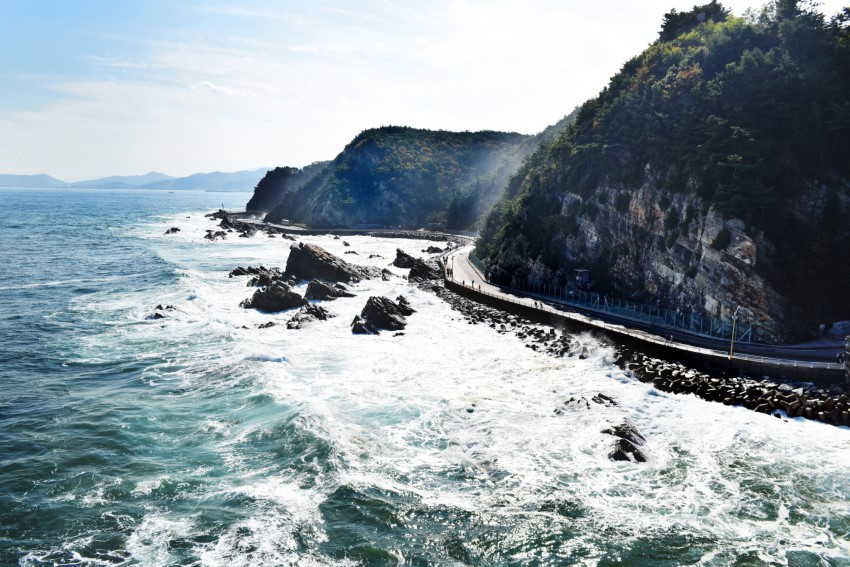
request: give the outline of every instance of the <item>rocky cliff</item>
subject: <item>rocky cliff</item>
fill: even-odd
[[[850,136],[850,9],[828,21],[792,2],[772,3],[759,17],[735,18],[716,2],[694,8],[693,12],[667,14],[659,40],[624,66],[602,93],[582,106],[575,121],[560,137],[539,147],[510,181],[505,196],[484,221],[478,252],[500,279],[526,278],[564,284],[576,268],[589,268],[598,290],[634,300],[727,319],[739,305],[745,322],[753,323],[759,341],[784,342],[809,337],[824,323],[850,318],[850,268],[846,259],[850,253]]]
[[[401,226],[414,229],[434,222],[451,229],[470,229],[501,196],[508,179],[542,140],[551,140],[563,131],[574,117],[569,115],[535,136],[498,132],[447,132],[398,127],[385,127],[367,130],[356,136],[333,161],[316,163],[304,168],[281,167],[269,172],[260,182],[247,206],[248,210],[269,212],[266,219],[274,223],[284,219],[314,227]]]

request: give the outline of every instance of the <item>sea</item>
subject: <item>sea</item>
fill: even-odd
[[[218,223],[204,216],[217,208],[242,209],[250,194],[179,191],[51,189],[0,189],[0,523],[0,565],[347,565],[850,565],[850,429],[801,419],[784,419],[656,390],[614,364],[616,344],[589,333],[576,336],[588,356],[556,358],[528,348],[516,335],[469,322],[433,293],[409,285],[401,268],[389,267],[398,277],[364,281],[351,287],[356,296],[322,304],[337,317],[290,330],[285,325],[293,313],[268,314],[239,307],[252,293],[245,277],[227,277],[236,266],[285,266],[291,240],[258,235],[211,242],[202,237]],[[420,258],[428,242],[355,236],[341,240],[323,235],[299,238],[358,264],[388,267],[398,247]],[[349,324],[370,296],[407,297],[415,310],[403,334],[352,335]],[[610,461],[613,439],[602,430],[626,421],[644,434],[647,463]],[[571,398],[589,400],[601,392],[617,404],[563,404]],[[158,305],[175,307],[162,319],[151,318]]]

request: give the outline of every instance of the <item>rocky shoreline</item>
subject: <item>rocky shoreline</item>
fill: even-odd
[[[732,406],[741,406],[754,411],[773,415],[778,418],[805,418],[839,426],[850,426],[850,394],[841,386],[814,386],[810,383],[777,380],[730,373],[726,370],[699,369],[639,352],[606,337],[606,341],[615,348],[615,364],[641,382],[650,383],[660,391],[678,394],[692,394],[704,400]],[[475,302],[446,288],[438,264],[433,260],[424,261],[413,257],[399,249],[393,265],[411,270],[408,276],[410,284],[432,291],[468,320],[469,324],[485,324],[502,334],[511,333],[525,342],[526,347],[556,357],[587,357],[588,350],[575,335],[542,326],[526,318]],[[234,270],[233,275],[252,275],[256,277],[248,285],[265,285],[255,295],[272,292],[285,295],[289,290],[281,280],[299,279],[355,282],[360,279],[381,276],[376,270],[349,264],[317,247],[299,244],[291,246],[292,260],[284,274],[276,269],[254,268]],[[368,317],[361,316],[362,321],[353,321],[354,332],[374,333],[380,328],[399,331],[404,325],[368,325]],[[254,225],[233,220],[223,210],[207,216],[218,219],[231,230],[253,229]],[[384,306],[390,319],[395,315],[398,304],[386,298],[370,298],[372,304]],[[326,299],[331,299],[331,288],[342,296],[347,295],[344,287],[330,288],[327,284],[316,281],[314,287]],[[433,239],[411,231],[381,233],[383,237]],[[641,460],[632,450],[641,451],[631,436],[626,443],[616,442],[630,450],[634,460]],[[592,397],[591,402],[607,405],[617,403],[602,393]],[[584,403],[590,406],[590,400],[565,400],[564,407]],[[286,306],[298,307],[307,301],[299,296]],[[280,289],[272,290],[270,284],[276,280]],[[322,313],[312,314],[312,319],[323,319]],[[253,306],[253,302],[246,300],[245,307]],[[559,413],[564,408],[554,408]]]
[[[801,417],[839,426],[850,426],[850,394],[841,386],[814,386],[810,383],[757,378],[720,371],[704,371],[644,354],[607,339],[615,348],[615,364],[641,382],[650,383],[660,391],[678,394],[692,394],[704,400],[733,406],[739,405],[751,410],[772,415],[778,418]],[[527,348],[556,357],[587,357],[587,350],[575,336],[551,328],[547,331],[528,319],[477,303],[451,291],[440,285],[433,285],[434,291],[454,309],[468,319],[470,324],[485,324],[501,333],[512,333],[525,342]]]

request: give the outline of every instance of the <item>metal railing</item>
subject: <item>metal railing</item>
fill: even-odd
[[[615,315],[619,317],[671,330],[682,331],[709,338],[731,340],[733,328],[731,324],[718,319],[689,312],[634,302],[568,286],[559,286],[538,281],[527,281],[514,277],[510,284],[501,286],[514,290],[548,298],[560,302],[580,306],[587,309]],[[753,338],[753,330],[751,325],[744,325],[739,323],[735,330],[735,342],[751,343]],[[481,260],[470,252],[469,259],[478,272],[486,277],[488,271]]]
[[[444,272],[445,281],[447,285],[453,285],[475,293],[509,303],[555,315],[571,320],[650,343],[715,358],[728,358],[728,352],[696,346],[670,340],[652,333],[605,322],[580,313],[570,311],[526,297],[516,297],[501,292],[497,293],[479,287],[474,287],[469,283],[462,283],[455,279],[449,277],[448,273]],[[734,353],[734,359],[741,360],[778,367],[825,370],[843,370],[843,364],[785,359],[753,355],[741,353]]]

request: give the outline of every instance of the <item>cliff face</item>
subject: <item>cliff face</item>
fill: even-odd
[[[671,308],[728,319],[737,306],[762,341],[783,342],[811,336],[821,324],[850,318],[850,188],[850,9],[829,21],[790,2],[775,3],[757,19],[734,18],[716,1],[691,12],[667,14],[659,40],[626,64],[599,96],[582,105],[572,126],[553,141],[541,144],[511,179],[503,199],[484,220],[477,252],[501,278],[525,277],[563,284],[576,268],[589,268],[599,291]]]
[[[767,342],[788,342],[800,334],[794,331],[801,324],[808,325],[795,302],[776,288],[770,280],[777,272],[775,246],[760,232],[748,231],[741,219],[725,218],[694,193],[682,193],[669,198],[654,185],[654,180],[648,175],[646,183],[629,193],[628,205],[617,190],[603,191],[589,203],[596,211],[592,217],[582,216],[553,236],[553,245],[546,252],[560,258],[555,266],[542,255],[530,256],[529,240],[521,235],[488,259],[503,282],[515,277],[564,285],[573,277],[573,269],[590,268],[598,290],[640,302],[678,308],[687,313],[704,314],[727,320],[739,305],[742,321],[753,325],[756,340]],[[588,207],[584,199],[573,192],[561,195],[559,214],[568,219],[572,211]],[[723,248],[723,232],[728,233],[728,244]]]

